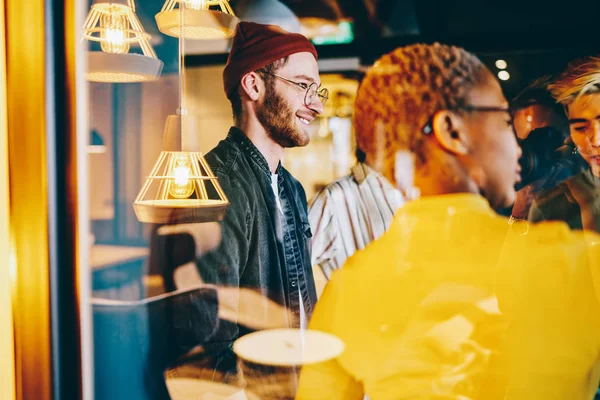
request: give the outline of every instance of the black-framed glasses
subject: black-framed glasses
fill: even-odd
[[[448,108],[445,110],[454,111],[479,112],[497,112],[508,113],[511,118],[510,123],[512,127],[512,121],[513,115],[512,111],[510,107],[484,106],[465,105],[463,106],[459,106]],[[433,120],[433,115],[424,127],[423,126],[422,132],[427,135],[431,133],[433,130],[432,124]]]
[[[323,105],[325,105],[328,99],[328,89],[324,88],[319,88],[319,85],[315,82],[309,84],[302,82],[297,82],[276,74],[262,71],[265,73],[272,76],[292,84],[305,91],[304,104],[307,108],[313,103],[317,96]]]

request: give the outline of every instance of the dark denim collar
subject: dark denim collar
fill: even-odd
[[[243,152],[250,156],[256,163],[270,178],[271,172],[267,161],[260,151],[252,142],[246,135],[243,131],[236,127],[232,126],[228,132],[227,139],[237,144]],[[278,175],[281,171],[281,163],[280,161],[275,172]]]

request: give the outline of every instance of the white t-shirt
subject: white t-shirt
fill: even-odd
[[[271,177],[271,186],[275,196],[277,206],[281,214],[283,214],[281,203],[279,196],[278,189],[278,174],[272,174]]]

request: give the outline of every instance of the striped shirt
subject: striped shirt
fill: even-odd
[[[312,266],[319,265],[328,280],[333,270],[340,268],[348,257],[382,235],[390,226],[394,213],[404,202],[402,194],[389,183],[389,181],[363,163],[358,163],[352,169],[350,174],[330,184],[318,193],[312,201],[309,208],[309,221],[313,231],[312,246]]]

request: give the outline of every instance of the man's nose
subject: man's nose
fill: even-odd
[[[318,114],[322,114],[324,111],[324,105],[320,97],[319,96],[315,96],[315,98],[309,106],[308,108],[309,108],[314,111]]]
[[[590,141],[591,145],[595,147],[600,147],[600,121],[596,120],[592,125],[591,129],[592,129]]]

